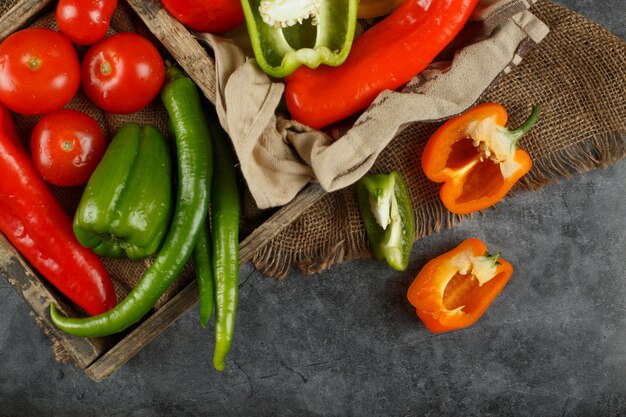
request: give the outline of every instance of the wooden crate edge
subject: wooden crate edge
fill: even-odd
[[[79,368],[84,369],[100,356],[107,349],[107,344],[104,340],[80,338],[74,337],[56,328],[49,318],[48,311],[51,303],[55,303],[63,313],[70,316],[77,314],[70,307],[49,290],[40,277],[10,243],[0,232],[0,273],[26,302],[30,306],[38,321],[46,326],[44,330],[49,332],[61,345],[76,363]]]
[[[6,13],[0,16],[0,41],[4,40],[9,35],[18,28],[24,25],[28,20],[34,16],[48,5],[52,3],[52,0],[22,0],[17,3]]]
[[[197,302],[198,298],[197,283],[195,279],[146,320],[86,369],[87,375],[96,382],[100,382],[118,369],[154,339]],[[280,209],[266,221],[246,237],[240,244],[240,264],[242,265],[252,260],[253,256],[260,247],[268,242],[297,219],[304,210],[327,194],[319,185],[310,185],[297,195],[293,201]]]

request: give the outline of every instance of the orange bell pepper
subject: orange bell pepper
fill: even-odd
[[[440,190],[441,201],[450,212],[458,214],[466,214],[492,206],[503,198],[517,181],[530,170],[532,163],[530,156],[523,150],[518,148],[517,142],[535,123],[539,114],[539,106],[534,107],[530,116],[522,125],[512,131],[506,127],[508,116],[504,107],[495,103],[482,103],[447,121],[433,134],[427,143],[422,156],[422,167],[427,177],[432,181],[444,183]]]
[[[489,255],[484,242],[470,237],[454,249],[431,260],[424,266],[410,286],[407,295],[408,300],[416,309],[417,315],[431,332],[443,332],[468,327],[480,318],[510,279],[513,269],[511,264],[499,258],[500,254]]]

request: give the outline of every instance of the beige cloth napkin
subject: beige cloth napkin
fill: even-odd
[[[531,4],[524,0],[481,0],[469,20],[480,25],[480,32],[456,52],[450,61],[437,61],[412,80],[400,91],[384,91],[338,139],[276,114],[284,88],[283,84],[270,79],[243,51],[247,49],[228,39],[209,34],[200,34],[215,53],[217,87],[216,106],[220,122],[231,138],[250,191],[259,208],[280,206],[289,202],[309,182],[318,182],[325,191],[331,192],[351,185],[368,172],[379,154],[397,133],[409,123],[447,118],[470,107],[499,75],[504,74],[521,61],[520,48],[541,41],[548,33],[548,27],[527,10]]]

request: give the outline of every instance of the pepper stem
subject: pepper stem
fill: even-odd
[[[532,110],[530,116],[520,126],[513,130],[509,130],[509,134],[511,135],[513,143],[516,144],[517,141],[529,131],[536,122],[538,118],[540,111],[540,105],[535,105]]]
[[[486,259],[494,263],[495,264],[499,264],[497,261],[501,255],[500,251],[492,255],[487,252],[486,252],[484,256]]]

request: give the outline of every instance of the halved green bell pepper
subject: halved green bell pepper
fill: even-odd
[[[83,193],[73,221],[74,234],[82,245],[93,249],[97,255],[109,257],[127,257],[134,260],[148,257],[156,252],[167,229],[172,208],[172,197],[171,158],[167,141],[161,132],[153,126],[140,127],[136,124],[128,124],[118,131],[91,177]]]
[[[333,66],[341,65],[347,57],[354,37],[357,18],[358,0],[241,0],[249,35],[257,63],[268,74],[276,78],[286,77],[302,65],[315,68],[322,64]]]
[[[414,238],[415,228],[412,206],[408,189],[401,175],[396,172],[388,174],[377,174],[364,176],[357,183],[356,189],[359,208],[371,249],[378,260],[386,260],[391,267],[399,271],[403,271],[407,268]]]

